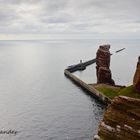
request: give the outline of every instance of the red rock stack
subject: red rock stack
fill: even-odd
[[[140,57],[139,55],[138,60],[136,70],[133,80],[133,86],[136,92],[140,93]]]
[[[110,45],[108,43],[107,45],[103,45],[99,46],[99,48],[96,54],[96,71],[97,79],[97,83],[103,83],[113,85],[115,85],[115,83],[113,79],[112,80],[112,76],[111,71],[109,67],[110,67],[110,54],[111,56],[109,49],[110,49]]]

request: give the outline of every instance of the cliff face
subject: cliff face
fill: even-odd
[[[96,71],[97,79],[97,83],[103,83],[113,85],[115,84],[113,79],[112,78],[111,70],[109,69],[110,65],[110,54],[111,56],[109,49],[110,49],[110,45],[101,45],[98,50],[96,54]]]
[[[136,70],[133,81],[133,86],[136,92],[137,91],[139,94],[140,92],[140,56],[139,56],[137,64]]]
[[[118,96],[120,97],[116,97],[108,107],[106,113],[105,111],[104,117],[99,127],[98,134],[99,137],[98,140],[140,140],[140,100],[123,96]]]

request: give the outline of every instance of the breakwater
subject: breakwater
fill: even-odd
[[[70,66],[65,70],[67,70],[72,73],[73,72],[78,71],[76,70],[81,70],[82,67],[83,69],[87,67],[86,66],[90,65],[96,62],[96,59],[91,59],[91,60],[81,63],[74,65]]]
[[[74,75],[73,72],[77,71],[77,69],[78,71],[80,66],[84,66],[84,67],[92,64],[96,62],[96,59],[91,59],[93,60],[86,61],[86,62],[75,65],[72,66],[64,70],[64,74],[78,85],[82,88],[87,90],[91,96],[93,96],[97,99],[101,101],[105,104],[110,104],[111,102],[111,100],[100,92],[94,88],[94,87],[87,83],[83,81]]]

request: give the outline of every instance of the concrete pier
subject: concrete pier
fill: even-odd
[[[80,64],[74,65],[69,68],[65,69],[64,74],[78,85],[82,88],[87,90],[91,96],[93,96],[104,103],[105,104],[110,104],[111,102],[111,100],[100,92],[94,88],[94,87],[87,83],[83,81],[77,77],[73,74],[71,73],[74,72],[78,70],[79,70],[79,66],[81,65],[81,62]],[[83,66],[87,66],[92,64],[96,62],[96,59],[92,59],[92,60],[87,61],[83,63],[82,64]]]
[[[84,67],[86,68],[86,66],[90,65],[96,62],[96,59],[93,59],[85,62],[81,62],[78,64],[70,66],[65,70],[67,70],[72,73],[73,72],[77,71],[78,70],[82,70],[79,68]]]

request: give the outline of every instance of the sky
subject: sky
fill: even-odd
[[[140,0],[0,0],[0,39],[42,39],[59,38],[63,39],[64,38],[88,38],[92,39],[97,38],[127,38],[140,39]]]

